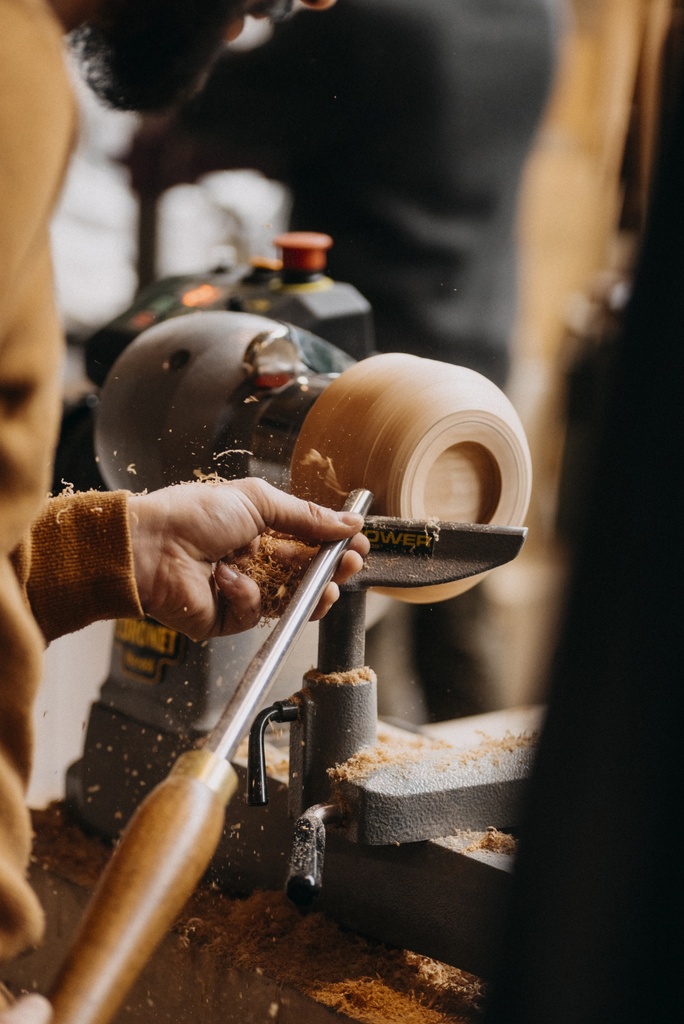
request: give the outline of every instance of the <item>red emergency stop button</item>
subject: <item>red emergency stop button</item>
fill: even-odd
[[[327,263],[327,251],[333,244],[333,240],[329,235],[315,232],[289,232],[280,235],[274,239],[275,244],[281,249],[283,270],[309,274],[315,274],[324,271]]]

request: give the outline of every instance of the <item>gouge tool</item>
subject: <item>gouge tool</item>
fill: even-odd
[[[346,539],[321,546],[278,623],[251,662],[219,720],[200,746],[181,755],[167,776],[138,807],[97,886],[49,996],[53,1006],[53,1024],[107,1024],[205,872],[219,844],[224,826],[225,808],[236,790],[237,775],[229,761],[278,671],[308,621],[350,541]],[[373,498],[367,489],[351,492],[343,508],[365,515]]]

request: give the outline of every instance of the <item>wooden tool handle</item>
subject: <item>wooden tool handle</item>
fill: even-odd
[[[55,1009],[52,1024],[106,1024],[111,1020],[128,991],[205,872],[222,836],[226,805],[237,785],[236,773],[229,763],[201,750],[182,755],[167,778],[155,788],[137,810],[99,882],[49,997]]]

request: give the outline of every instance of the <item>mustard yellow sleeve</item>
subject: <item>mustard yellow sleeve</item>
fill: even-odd
[[[15,563],[35,618],[47,642],[79,629],[95,621],[123,617],[142,617],[144,613],[140,605],[134,574],[127,506],[128,491],[104,492],[90,491],[59,496],[48,500],[41,514],[32,526],[30,540],[23,548]]]

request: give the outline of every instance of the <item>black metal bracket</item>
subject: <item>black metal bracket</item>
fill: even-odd
[[[273,721],[280,723],[291,722],[296,720],[299,714],[299,705],[291,701],[277,701],[271,706],[262,710],[255,718],[249,732],[248,747],[247,788],[247,801],[250,806],[262,806],[267,805],[268,801],[264,747],[265,731],[269,723]]]
[[[309,907],[322,889],[322,883],[326,836],[326,825],[341,825],[343,818],[342,809],[336,804],[319,804],[307,809],[297,820],[295,824],[291,858],[286,890],[288,898],[296,905],[302,909]]]

